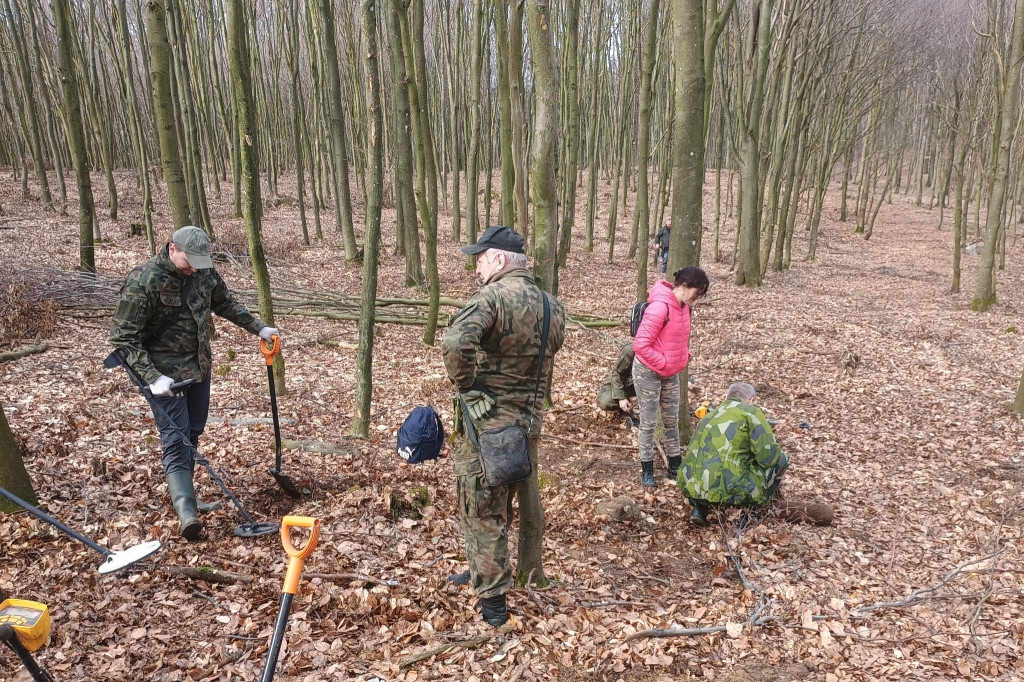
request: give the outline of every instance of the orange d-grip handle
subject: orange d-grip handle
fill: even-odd
[[[296,594],[304,562],[315,548],[318,542],[320,527],[320,519],[302,516],[285,516],[282,521],[280,530],[283,548],[289,557],[289,561],[283,588],[284,593]],[[294,527],[309,528],[311,532],[307,543],[299,550],[292,545],[290,531]]]
[[[274,358],[280,351],[280,338],[276,335],[271,335],[272,345],[269,347],[264,339],[260,338],[260,348],[265,358],[266,363],[268,366],[273,364]],[[300,517],[292,517],[296,519]]]

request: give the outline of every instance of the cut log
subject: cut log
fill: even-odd
[[[780,518],[791,523],[808,523],[820,526],[831,526],[833,521],[833,510],[831,506],[825,503],[804,500],[788,499],[782,499],[776,506]]]

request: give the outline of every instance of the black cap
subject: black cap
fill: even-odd
[[[475,244],[461,247],[461,252],[468,255],[476,255],[492,248],[516,253],[525,254],[523,237],[509,227],[505,226],[490,226],[481,236]]]

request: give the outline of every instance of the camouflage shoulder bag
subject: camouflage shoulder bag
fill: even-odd
[[[535,413],[531,413],[531,420],[526,428],[518,424],[483,431],[476,434],[464,402],[460,401],[470,440],[479,446],[481,463],[486,483],[493,487],[513,484],[526,480],[532,473],[529,446],[529,434],[535,419]],[[541,291],[544,309],[543,325],[540,343],[540,352],[533,403],[535,407],[542,373],[550,323],[550,307],[546,294]]]

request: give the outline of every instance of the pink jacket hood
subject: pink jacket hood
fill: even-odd
[[[687,366],[689,358],[688,342],[690,331],[690,306],[682,306],[672,293],[673,285],[666,281],[659,281],[650,290],[647,307],[636,334],[634,345],[636,356],[643,364],[663,377],[670,377],[681,371]]]

